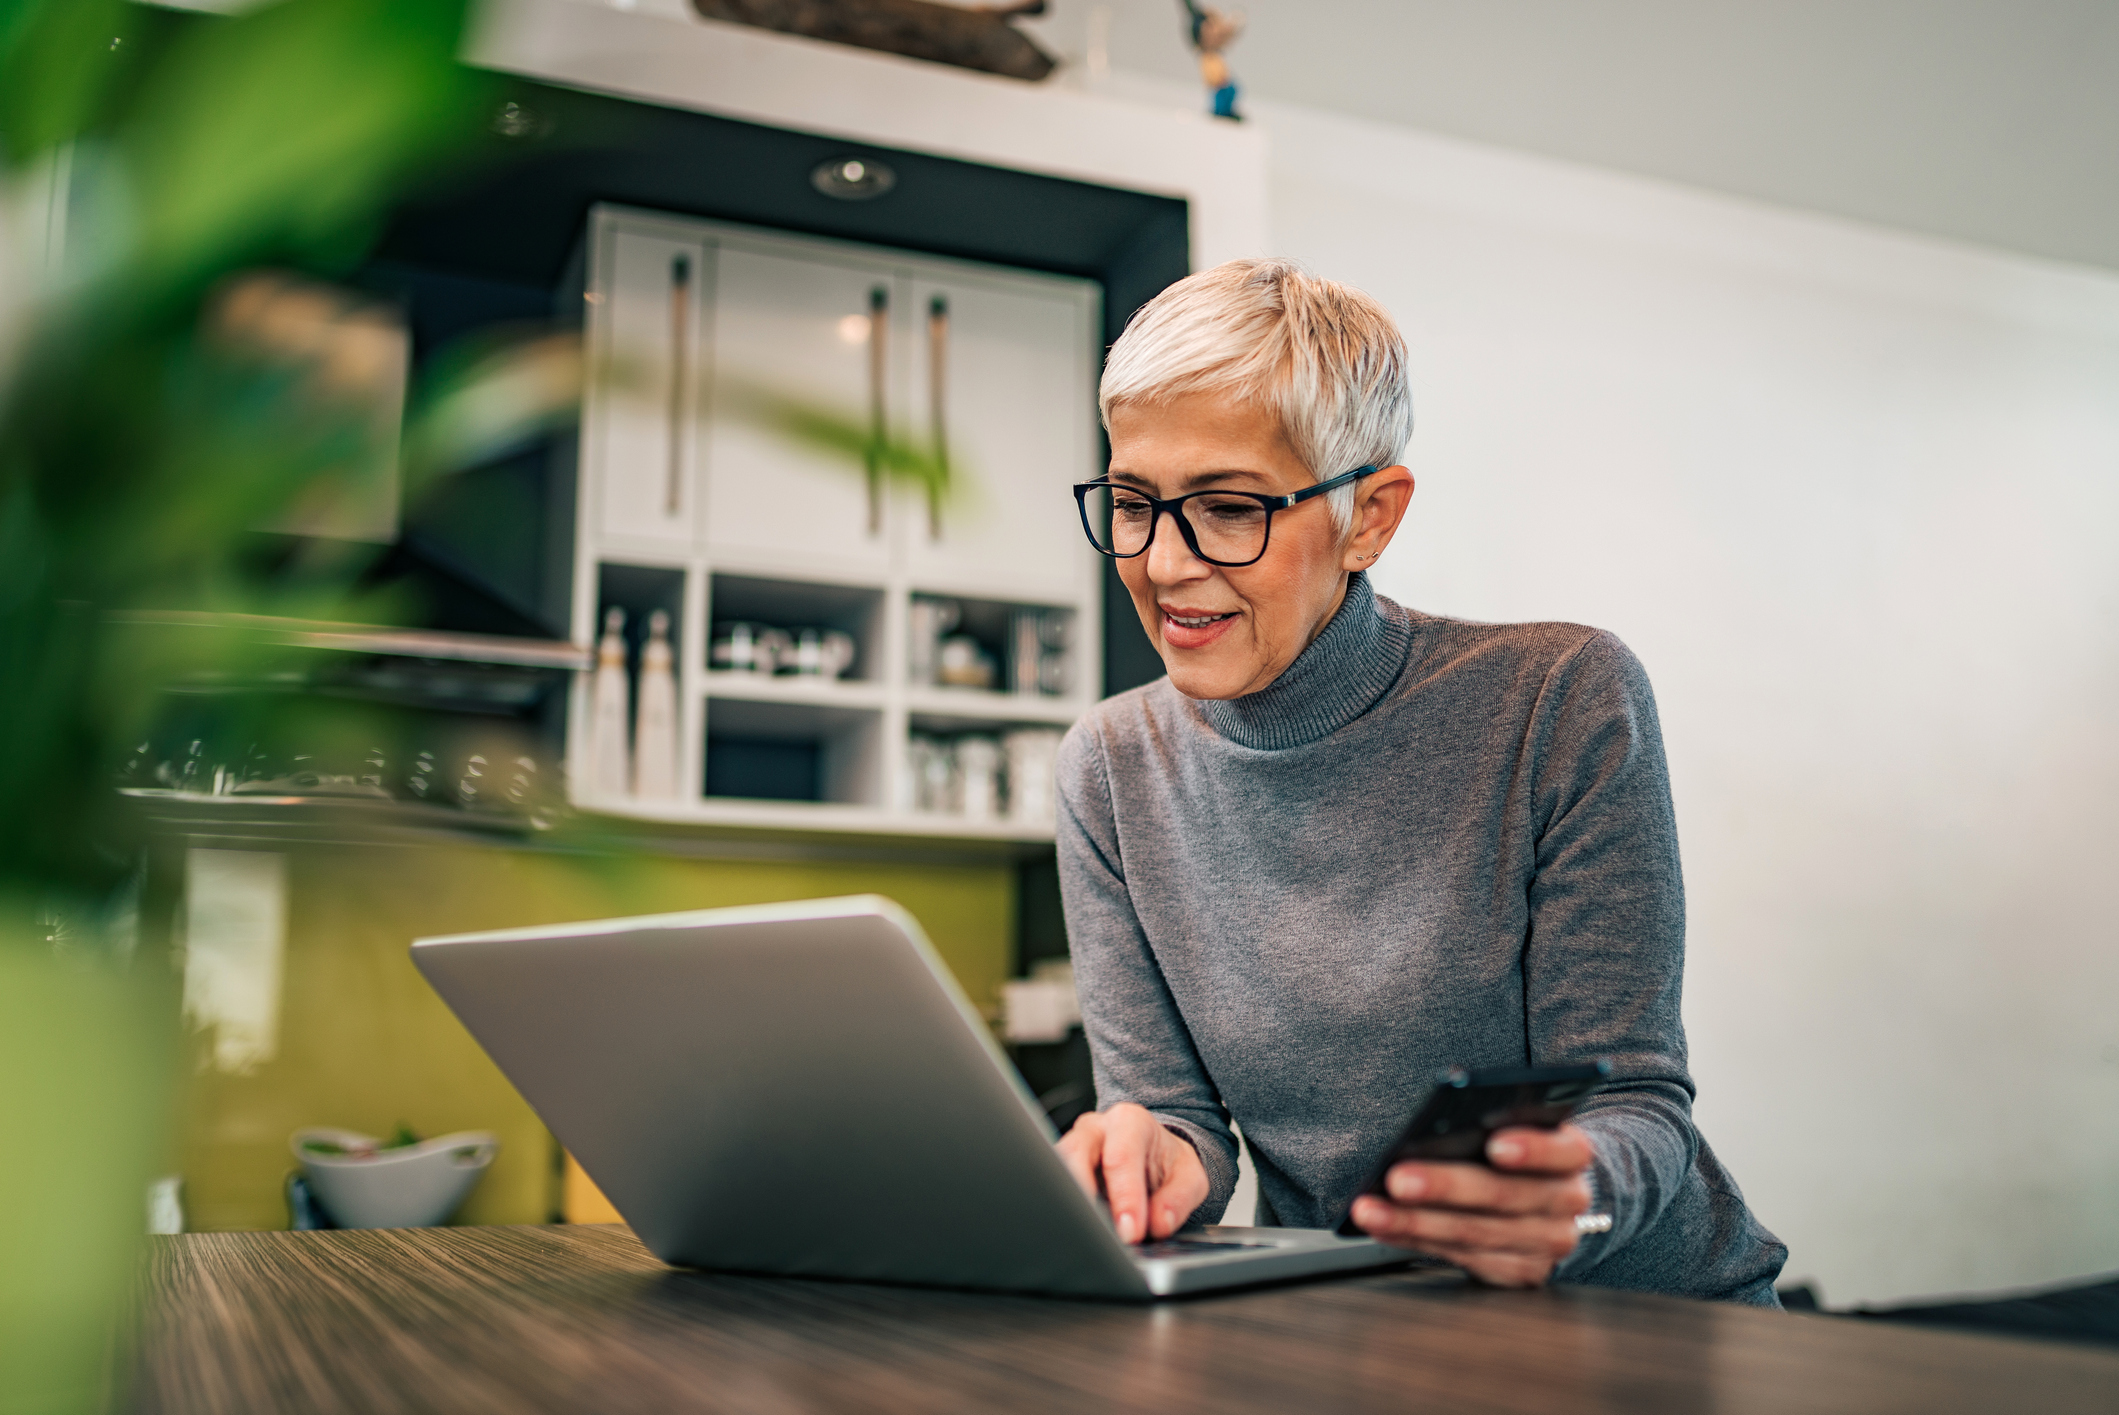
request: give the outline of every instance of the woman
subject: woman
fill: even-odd
[[[1680,1005],[1684,916],[1679,858],[1655,706],[1642,668],[1614,636],[1572,624],[1487,625],[1421,614],[1376,596],[1365,577],[1406,513],[1414,478],[1396,461],[1412,430],[1404,346],[1388,316],[1368,298],[1279,261],[1237,261],[1186,279],[1143,308],[1111,351],[1100,395],[1113,453],[1106,478],[1081,492],[1085,528],[1117,565],[1168,677],[1104,702],[1069,734],[1061,753],[1059,860],[1071,943],[1102,1109],[1075,1124],[1060,1151],[1129,1242],[1219,1218],[1237,1180],[1235,1121],[1258,1168],[1260,1222],[1323,1228],[1346,1214],[1377,1239],[1444,1258],[1499,1286],[1568,1280],[1778,1306],[1771,1284],[1785,1257],[1692,1124]],[[1355,1194],[1430,1082],[1442,1069],[1578,1061],[1609,1057],[1613,1079],[1559,1130],[1510,1129],[1493,1137],[1488,1166],[1407,1162],[1389,1172],[1386,1199]]]

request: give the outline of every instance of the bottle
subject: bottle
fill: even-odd
[[[1007,783],[1007,819],[1029,825],[1051,829],[1056,823],[1055,761],[1062,733],[1051,728],[1023,728],[1006,733],[1001,740]]]
[[[670,615],[660,608],[650,615],[648,640],[643,651],[634,739],[634,795],[645,799],[672,800],[678,796],[677,708],[672,649],[669,641]]]
[[[590,726],[591,792],[599,796],[623,796],[631,789],[631,754],[628,741],[629,699],[624,635],[625,612],[614,606],[606,611],[593,683],[593,702]]]
[[[932,686],[939,681],[940,640],[955,628],[961,617],[961,607],[953,600],[915,597],[910,603],[908,647],[910,683],[916,686]]]
[[[991,736],[967,735],[958,739],[955,749],[958,791],[957,812],[974,822],[999,820],[1001,813],[1000,773],[1001,755],[999,743]]]
[[[1008,690],[1016,694],[1035,695],[1041,692],[1041,672],[1044,654],[1044,621],[1046,616],[1041,610],[1020,608],[1012,611],[1007,656]]]

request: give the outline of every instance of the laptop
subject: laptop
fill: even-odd
[[[1101,1205],[1084,1194],[1053,1150],[1055,1131],[910,916],[887,898],[861,896],[419,939],[411,949],[417,967],[656,1256],[674,1266],[718,1271],[1138,1300],[1410,1261],[1410,1254],[1328,1231],[1224,1226],[1188,1229],[1169,1241],[1132,1246],[1119,1242]]]

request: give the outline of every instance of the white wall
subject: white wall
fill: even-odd
[[[2119,1268],[2119,931],[2112,918],[2119,801],[2119,276],[2031,262],[1313,113],[1266,108],[1276,249],[1381,298],[1407,331],[1421,416],[1410,461],[1420,482],[1410,522],[1375,574],[1385,592],[1424,609],[1484,619],[1559,618],[1613,628],[1642,656],[1658,689],[1672,766],[1691,902],[1687,1007],[1701,1124],[1768,1224],[1791,1244],[1788,1278],[1815,1278],[1832,1304],[2032,1283]]]

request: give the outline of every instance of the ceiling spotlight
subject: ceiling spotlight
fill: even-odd
[[[842,200],[867,200],[882,196],[894,187],[897,175],[889,166],[870,158],[845,157],[828,160],[815,167],[810,174],[812,185],[822,194]]]

